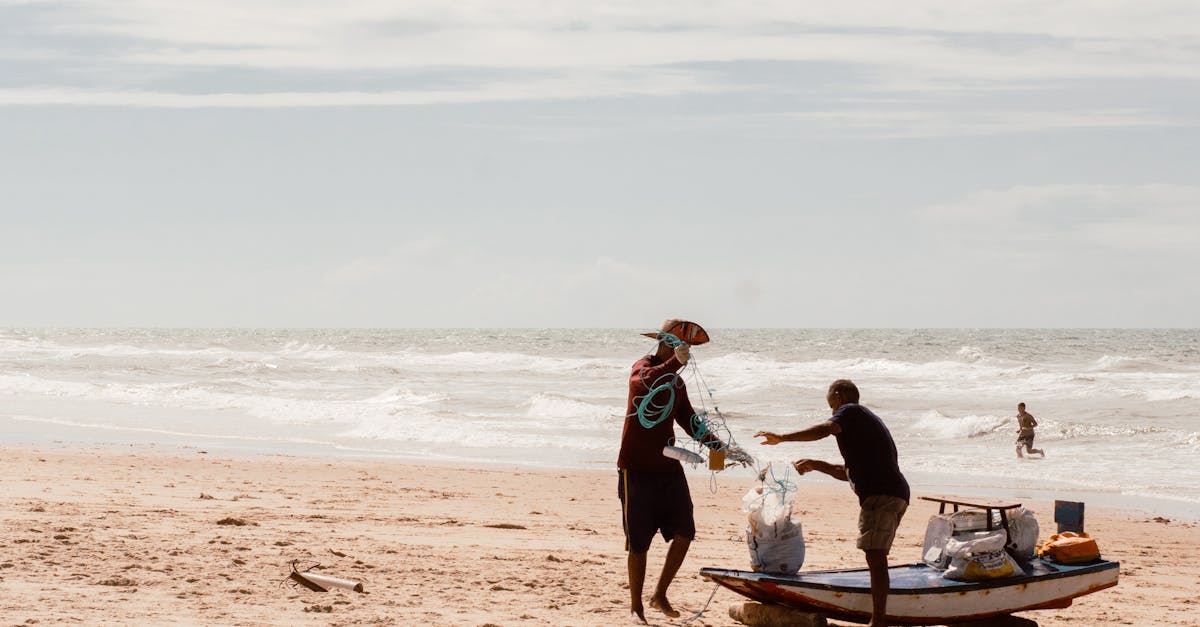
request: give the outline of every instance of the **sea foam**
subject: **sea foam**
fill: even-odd
[[[634,330],[173,330],[5,329],[0,340],[0,438],[18,440],[140,441],[253,446],[255,450],[339,454],[346,452],[603,468],[613,467],[624,419],[630,365],[654,346]],[[792,431],[829,418],[824,393],[831,379],[851,378],[859,384],[865,403],[883,417],[896,439],[902,467],[933,482],[938,473],[978,486],[1024,485],[1031,481],[1075,487],[1081,483],[1113,493],[1144,491],[1179,500],[1200,500],[1200,472],[1194,463],[1200,430],[1200,331],[1014,330],[710,330],[713,342],[693,349],[694,364],[682,372],[695,409],[720,407],[737,442],[762,461],[838,455],[833,441],[763,448],[752,435],[757,430]],[[1048,451],[1035,470],[1015,455],[1015,403],[1024,401],[1038,420],[1037,443]]]

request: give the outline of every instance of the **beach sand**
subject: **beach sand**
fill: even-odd
[[[455,467],[382,460],[225,455],[193,449],[164,450],[157,447],[44,447],[0,449],[0,611],[4,624],[173,624],[628,625],[628,595],[615,471],[568,471],[505,467]],[[1200,536],[1193,522],[1164,520],[1151,513],[1088,507],[1087,525],[1107,558],[1122,562],[1119,586],[1082,598],[1072,608],[1023,613],[1043,625],[1200,625]],[[669,596],[686,619],[702,607],[714,588],[697,574],[705,566],[748,568],[741,497],[754,481],[747,470],[719,474],[715,494],[705,473],[691,476],[699,534]],[[805,569],[863,567],[861,553],[854,548],[857,503],[845,484],[802,479],[795,513],[808,541]],[[937,505],[913,499],[892,553],[892,563],[918,561],[927,520]],[[294,560],[304,567],[318,562],[325,574],[364,582],[366,595],[344,590],[320,593],[284,583]],[[722,588],[696,625],[734,625],[727,608],[745,600]],[[657,540],[651,551],[647,590],[652,589],[668,545]],[[1044,538],[1054,526],[1050,502],[1026,502],[1037,513]],[[681,624],[648,610],[652,625]]]

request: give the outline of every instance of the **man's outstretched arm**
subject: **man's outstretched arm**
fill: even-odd
[[[831,435],[835,435],[841,432],[841,427],[832,421],[825,421],[799,431],[782,435],[765,431],[756,432],[755,437],[765,438],[760,444],[773,445],[783,442],[803,442],[820,440]]]
[[[821,472],[839,480],[845,481],[849,480],[844,465],[832,464],[821,460],[805,459],[794,461],[793,466],[797,473],[801,475],[813,470]]]

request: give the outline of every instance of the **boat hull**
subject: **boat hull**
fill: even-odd
[[[959,582],[943,578],[940,571],[923,564],[911,564],[889,568],[891,583],[886,618],[889,624],[918,625],[950,624],[984,619],[1028,610],[1067,607],[1074,598],[1117,585],[1120,564],[1105,560],[1079,565],[1060,565],[1036,559],[1024,566],[1029,574],[981,582]],[[821,613],[833,618],[855,622],[869,622],[871,609],[869,575],[866,569],[803,572],[792,576],[710,568],[700,570],[703,576],[753,600]]]

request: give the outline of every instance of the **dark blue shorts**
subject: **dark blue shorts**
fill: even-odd
[[[618,495],[622,503],[623,525],[626,537],[626,550],[635,553],[643,553],[648,551],[655,533],[660,531],[665,541],[671,542],[677,535],[694,540],[695,530],[692,501],[686,477],[681,466],[678,471],[666,472],[644,472],[625,470],[619,470]]]

